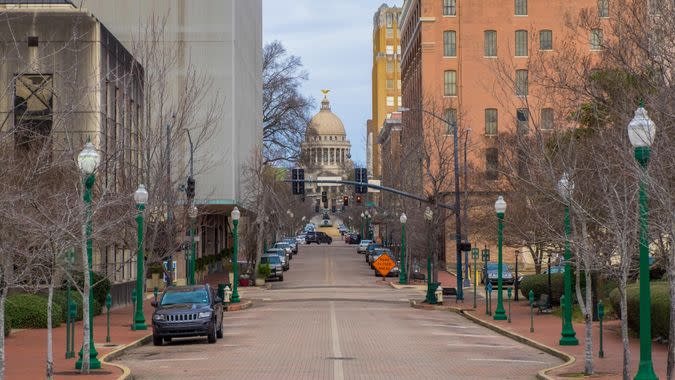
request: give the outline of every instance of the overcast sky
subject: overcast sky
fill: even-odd
[[[358,163],[365,164],[365,139],[366,121],[371,115],[372,26],[374,13],[385,0],[342,0],[338,1],[312,0],[263,0],[263,43],[279,39],[291,54],[299,56],[309,74],[309,79],[303,87],[303,93],[314,98],[316,111],[322,96],[320,90],[326,88],[331,90],[330,97],[332,111],[342,119],[348,136],[352,144],[352,159]],[[387,0],[388,5],[401,5],[403,0]]]

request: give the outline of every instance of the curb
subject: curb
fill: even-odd
[[[463,309],[449,306],[449,307],[430,305],[422,305],[417,303],[414,299],[410,299],[410,306],[417,309],[430,310],[445,310],[454,312],[463,316],[473,322],[496,332],[509,338],[532,347],[556,357],[564,361],[564,363],[553,367],[542,369],[537,373],[536,378],[542,380],[554,380],[555,378],[548,375],[548,372],[572,365],[576,362],[576,358],[566,353],[528,338],[482,320],[470,313],[474,309]]]
[[[103,364],[115,367],[120,369],[123,373],[116,380],[126,380],[131,379],[131,372],[129,368],[122,364],[114,363],[109,362],[118,358],[122,356],[127,350],[141,346],[150,342],[153,334],[149,334],[131,343],[122,346],[102,356],[100,359]]]
[[[239,311],[247,309],[251,307],[252,306],[252,302],[251,300],[248,300],[234,304],[231,304],[225,307],[226,312],[235,311]]]

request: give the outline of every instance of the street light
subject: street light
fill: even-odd
[[[640,321],[639,333],[640,337],[640,359],[639,368],[635,380],[647,380],[658,379],[653,369],[651,339],[651,303],[649,273],[649,252],[648,219],[649,215],[648,206],[648,196],[646,192],[646,186],[647,166],[650,158],[651,146],[654,141],[656,130],[655,124],[649,117],[641,103],[627,128],[629,139],[634,149],[635,160],[640,164],[643,172],[640,180],[639,195],[640,239],[640,264],[639,277],[640,299],[639,317]]]
[[[360,239],[364,240],[368,238],[365,235],[365,214],[362,212],[360,215],[362,219],[361,228],[361,234],[362,238]]]
[[[191,223],[190,233],[191,243],[190,254],[188,260],[188,285],[195,285],[196,256],[196,244],[195,240],[196,228],[196,219],[198,215],[198,208],[194,204],[189,207],[188,213]]]
[[[95,347],[93,335],[93,305],[94,301],[93,292],[93,272],[92,268],[93,252],[93,244],[91,236],[93,232],[91,202],[92,204],[92,189],[95,182],[95,172],[100,163],[100,155],[90,141],[87,141],[83,149],[78,156],[78,166],[84,177],[83,181],[85,189],[83,196],[86,210],[86,219],[85,224],[87,259],[87,269],[89,272],[89,305],[88,309],[89,317],[89,369],[101,369],[101,363],[97,357],[98,353]],[[76,369],[81,369],[84,355],[84,343],[79,353],[79,358],[76,364]]]
[[[235,206],[231,214],[234,229],[233,233],[234,237],[234,243],[232,261],[233,261],[232,266],[233,264],[234,277],[233,281],[234,281],[232,294],[231,303],[239,303],[240,301],[238,290],[238,284],[239,280],[238,271],[238,257],[237,259],[238,251],[238,224],[240,217],[240,212],[236,206]]]
[[[427,287],[426,302],[430,304],[436,304],[437,300],[435,294],[435,287],[432,287],[431,276],[432,278],[431,256],[432,252],[428,249],[427,260]],[[431,224],[433,217],[433,212],[430,207],[426,207],[424,214],[424,218],[429,225],[427,227],[431,232]]]
[[[502,196],[499,196],[495,204],[495,209],[498,219],[498,283],[497,306],[494,315],[494,320],[506,320],[507,318],[503,303],[503,277],[502,279],[503,271],[502,267],[503,263],[502,253],[503,239],[503,219],[507,204]]]
[[[407,221],[407,217],[405,213],[402,213],[399,220],[401,224],[401,264],[399,280],[399,284],[406,284],[407,282],[406,268],[405,257],[405,225]]]
[[[145,322],[143,307],[143,281],[145,276],[144,265],[143,238],[143,213],[149,197],[148,192],[143,184],[140,184],[134,195],[134,200],[137,206],[138,212],[136,219],[137,223],[137,237],[138,241],[137,246],[137,268],[136,291],[139,296],[139,300],[136,304],[136,309],[134,317],[134,322],[132,326],[132,330],[147,330],[147,326]]]

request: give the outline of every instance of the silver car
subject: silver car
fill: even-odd
[[[289,270],[290,266],[289,261],[289,256],[287,252],[283,249],[279,248],[271,248],[266,251],[265,255],[276,255],[280,257],[282,264],[283,270],[285,271]]]
[[[289,260],[292,259],[293,251],[292,247],[289,243],[282,241],[281,242],[277,242],[273,247],[274,248],[284,249],[289,256]]]

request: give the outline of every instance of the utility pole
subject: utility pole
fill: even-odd
[[[463,166],[464,179],[463,183],[464,191],[463,219],[462,228],[463,226],[463,234],[467,241],[469,241],[468,228],[468,179],[467,166],[468,168],[467,159],[467,145],[469,136],[470,128],[466,132],[464,143],[464,159]],[[464,286],[469,287],[471,286],[469,274],[469,252],[467,249],[464,253],[465,266],[465,271]]]
[[[166,226],[168,230],[172,230],[173,222],[172,204],[170,192],[172,187],[171,184],[171,146],[170,139],[173,123],[166,124],[166,155],[167,175],[165,203],[167,210],[167,224]],[[173,250],[170,250],[168,258],[167,269],[169,273],[167,284],[168,286],[172,285],[173,279]],[[175,120],[175,114],[173,118]]]
[[[454,170],[455,204],[454,203],[456,228],[455,236],[456,250],[456,260],[457,292],[456,301],[463,301],[463,293],[462,254],[461,250],[462,246],[461,241],[461,227],[460,198],[459,171],[458,130],[456,121],[452,121],[451,126],[453,130],[454,150]]]

